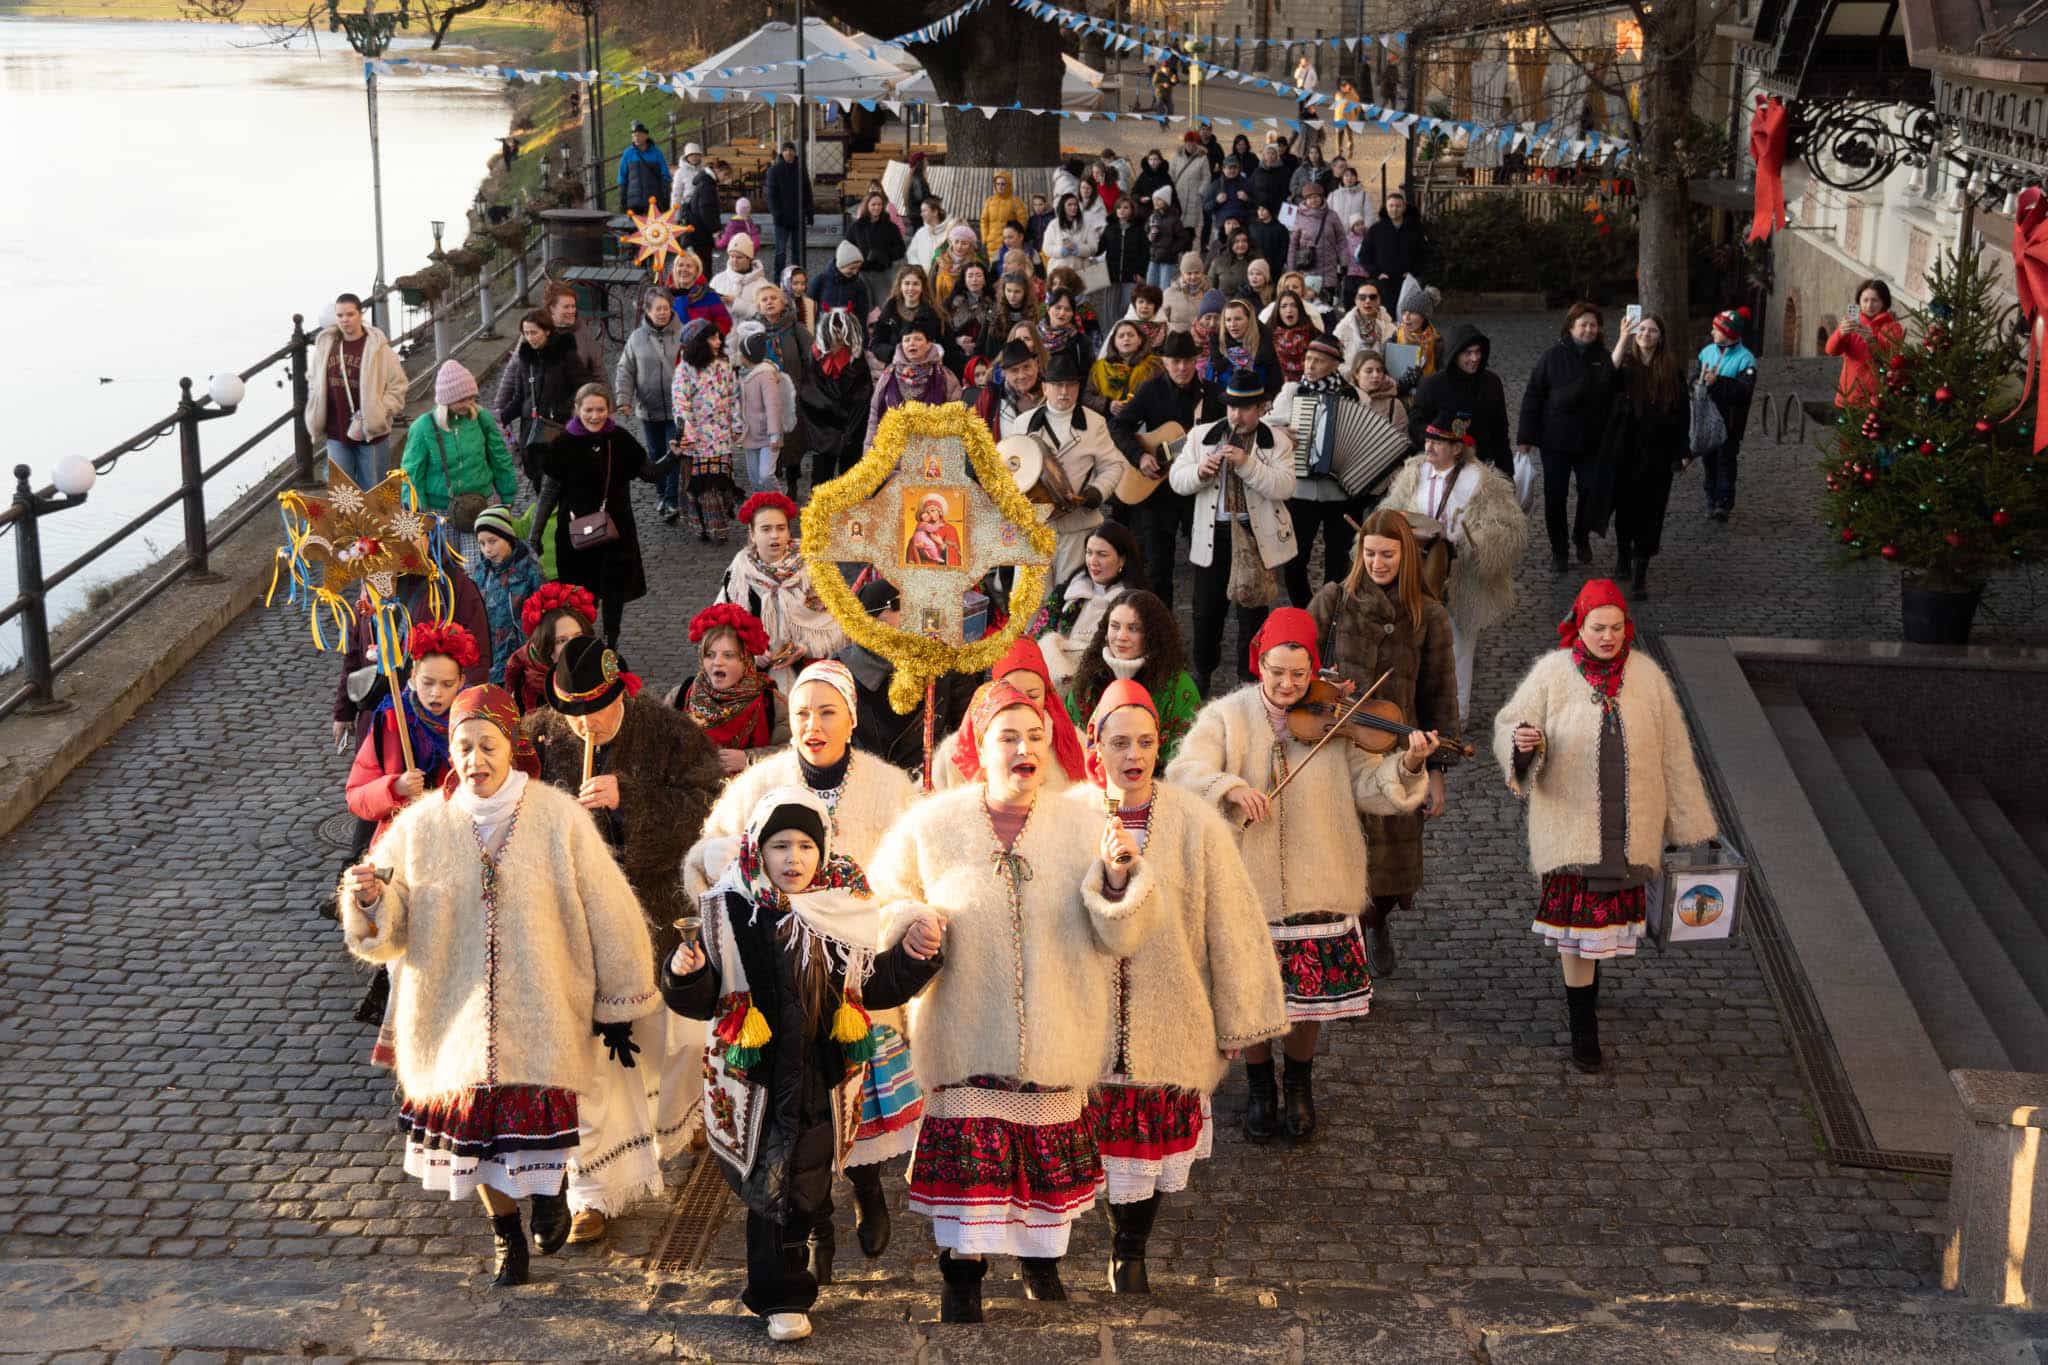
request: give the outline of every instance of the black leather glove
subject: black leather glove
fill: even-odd
[[[1104,494],[1098,489],[1092,486],[1084,489],[1080,497],[1081,505],[1085,508],[1097,508],[1104,502]]]
[[[631,1021],[619,1021],[611,1023],[593,1023],[593,1035],[602,1038],[612,1059],[625,1069],[636,1069],[635,1055],[641,1050],[631,1038]]]

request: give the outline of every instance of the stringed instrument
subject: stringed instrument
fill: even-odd
[[[1302,698],[1289,708],[1287,725],[1290,735],[1301,744],[1318,744],[1333,732],[1369,753],[1383,754],[1406,744],[1408,736],[1419,728],[1406,723],[1404,710],[1396,702],[1368,697],[1356,702],[1346,700],[1337,682],[1323,675],[1312,682]],[[1440,737],[1438,745],[1469,759],[1476,752],[1473,745],[1463,741]]]
[[[1137,439],[1143,452],[1155,456],[1163,466],[1171,463],[1170,447],[1186,437],[1186,428],[1178,422],[1170,422],[1152,431],[1139,433]],[[1136,505],[1150,496],[1165,479],[1146,476],[1136,464],[1132,464],[1123,474],[1115,493],[1116,499],[1127,505]]]

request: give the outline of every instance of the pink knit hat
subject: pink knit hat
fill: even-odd
[[[471,372],[455,360],[449,359],[437,371],[434,390],[435,402],[442,407],[477,398],[478,393],[477,383]]]

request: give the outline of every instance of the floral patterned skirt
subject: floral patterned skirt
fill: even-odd
[[[940,1089],[923,1120],[910,1171],[909,1207],[931,1219],[936,1244],[959,1254],[1059,1257],[1066,1253],[1071,1223],[1093,1205],[1105,1179],[1101,1156],[1079,1094],[1025,1085],[1006,1078],[972,1077],[959,1086]]]
[[[1098,1086],[1091,1095],[1086,1116],[1100,1149],[1107,1180],[1107,1198],[1112,1204],[1142,1201],[1160,1193],[1183,1191],[1194,1163],[1212,1154],[1213,1133],[1208,1096],[1169,1086],[1138,1086],[1113,1078]]]
[[[572,1091],[534,1086],[476,1087],[453,1098],[430,1103],[401,1101],[399,1123],[407,1136],[404,1169],[430,1191],[446,1191],[452,1199],[468,1198],[478,1186],[490,1186],[514,1198],[560,1192],[571,1160],[579,1145],[577,1096]]]
[[[877,1023],[870,1030],[876,1042],[876,1056],[865,1065],[860,1086],[861,1113],[853,1147],[845,1164],[853,1166],[876,1163],[915,1149],[920,1121],[924,1113],[924,1098],[912,1067],[910,1050],[900,1035],[888,1025]]]
[[[1362,932],[1354,916],[1301,915],[1268,925],[1282,973],[1288,1023],[1363,1017],[1370,1013],[1372,989]]]
[[[1596,960],[1636,954],[1646,919],[1646,887],[1640,884],[1612,892],[1590,891],[1583,876],[1573,872],[1554,871],[1543,876],[1540,905],[1531,930],[1556,945],[1559,954]]]

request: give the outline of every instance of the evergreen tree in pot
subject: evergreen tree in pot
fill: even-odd
[[[1930,300],[1925,310],[1909,310],[1899,346],[1872,345],[1873,388],[1841,411],[1838,426],[1823,441],[1831,456],[1820,465],[1827,484],[1827,524],[1851,561],[1876,556],[1901,569],[1903,638],[1921,643],[1966,643],[1983,586],[1996,571],[2039,561],[2048,550],[2048,497],[2043,494],[2048,461],[2034,454],[2032,418],[2015,410],[2021,395],[2022,338],[1998,303],[1992,280],[1973,246],[1960,254],[1948,251],[1930,273]]]

